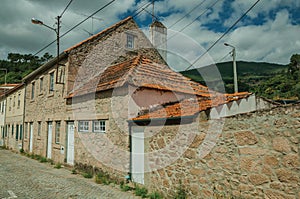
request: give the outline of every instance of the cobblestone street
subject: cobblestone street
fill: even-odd
[[[0,149],[0,199],[10,199],[14,198],[27,199],[50,199],[54,198],[71,199],[97,199],[95,198],[104,199],[139,199],[131,193],[121,191],[116,187],[101,185],[97,184],[91,179],[86,179],[79,175],[73,175],[70,170],[64,169],[55,169],[52,165],[45,163],[41,163],[38,161],[13,153],[9,151]]]

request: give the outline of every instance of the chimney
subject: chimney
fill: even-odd
[[[156,20],[150,25],[150,33],[152,45],[156,48],[166,63],[167,61],[167,28],[160,22]]]

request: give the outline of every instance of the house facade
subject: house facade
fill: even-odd
[[[24,102],[25,88],[23,84],[19,84],[21,85],[16,86],[8,91],[6,94],[6,105],[5,123],[5,127],[7,134],[7,139],[6,143],[8,148],[15,151],[19,151],[23,146],[23,130],[24,108]]]
[[[86,153],[77,153],[74,146],[79,146],[83,143],[76,139],[77,133],[81,131],[85,132],[93,127],[97,126],[98,132],[104,132],[108,131],[110,125],[106,121],[109,117],[109,109],[102,110],[98,115],[93,115],[80,111],[78,116],[74,103],[68,97],[70,93],[93,79],[104,71],[106,67],[129,59],[141,53],[151,57],[159,63],[164,63],[164,61],[158,52],[153,48],[150,42],[131,17],[129,17],[89,38],[82,42],[68,49],[60,55],[58,65],[55,59],[45,64],[38,69],[34,71],[23,79],[26,88],[25,99],[26,104],[24,122],[24,150],[30,153],[38,154],[54,160],[58,162],[65,162],[73,166],[77,162],[85,162]],[[102,94],[99,98],[103,98]],[[96,88],[91,87],[92,90]]]

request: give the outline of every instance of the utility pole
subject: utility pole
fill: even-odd
[[[233,69],[234,81],[234,93],[238,93],[238,87],[237,74],[236,59],[236,51],[235,47],[227,43],[224,43],[225,46],[228,46],[232,48],[233,65]]]

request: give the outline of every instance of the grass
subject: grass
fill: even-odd
[[[54,167],[54,168],[58,169],[62,168],[62,164],[61,163],[57,163]]]
[[[82,177],[87,178],[93,178],[93,174],[89,172],[85,172],[81,174],[84,176]]]

